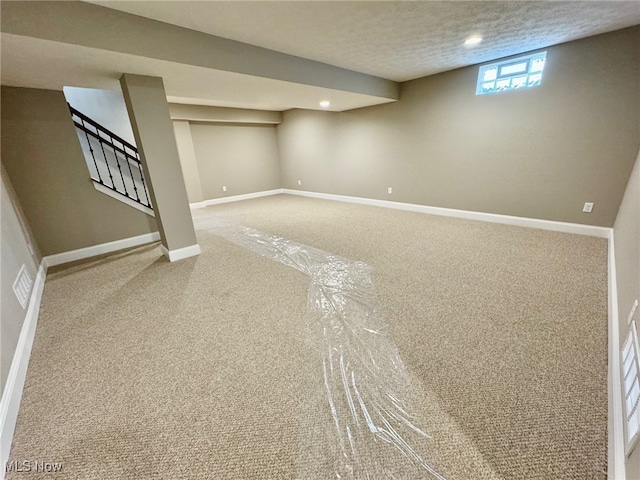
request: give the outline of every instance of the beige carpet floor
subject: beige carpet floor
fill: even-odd
[[[63,472],[45,478],[92,479],[335,479],[330,415],[323,386],[321,357],[309,331],[307,305],[309,278],[301,273],[206,232],[198,232],[202,255],[170,265],[156,244],[49,270],[10,461],[63,462]],[[415,412],[432,438],[427,445],[429,463],[448,479],[606,479],[607,451],[607,244],[602,239],[282,195],[271,197],[206,208],[207,213],[371,265],[381,308],[418,395]],[[36,473],[12,473],[7,479],[38,478]],[[413,478],[430,478],[424,471]]]

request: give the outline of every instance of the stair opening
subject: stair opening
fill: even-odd
[[[92,180],[100,186],[116,193],[135,203],[153,211],[153,208],[137,147],[133,145],[78,110],[68,104],[71,114]]]

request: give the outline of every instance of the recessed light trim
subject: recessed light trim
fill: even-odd
[[[324,101],[320,101],[319,106],[324,109],[329,108],[331,104],[330,101],[326,100],[322,100]]]
[[[464,41],[464,45],[468,47],[475,46],[481,43],[483,39],[480,35],[474,35],[469,37]]]

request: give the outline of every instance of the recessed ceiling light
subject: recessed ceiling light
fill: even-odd
[[[330,104],[331,105],[330,101],[326,100],[319,102],[321,108],[325,108],[323,109],[329,108]]]
[[[478,35],[468,37],[464,42],[464,46],[473,46],[477,45],[482,42],[483,38],[482,37]]]

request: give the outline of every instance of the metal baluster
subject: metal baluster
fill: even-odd
[[[103,145],[103,141],[100,136],[98,130],[97,132],[98,140],[103,154],[111,182],[111,187],[112,189],[118,191],[115,187],[115,182],[114,184],[113,178],[106,155]]]
[[[87,127],[85,126],[83,118],[77,117],[81,119],[80,120],[84,128],[83,130],[85,134],[90,152],[95,166],[99,181],[101,184],[103,183],[95,157],[88,134],[86,130]]]
[[[138,192],[135,180],[132,173],[130,161],[127,155],[126,151],[126,147],[123,143],[123,150],[125,153],[125,160],[127,164],[130,173],[130,177],[132,182],[137,201],[140,202],[140,198]]]
[[[110,136],[111,140],[111,145],[120,175],[121,176],[122,184],[124,189],[124,193],[128,198],[129,196],[124,179],[119,159],[115,148],[115,144],[113,142],[113,138],[114,137]],[[126,161],[126,156],[125,159]]]
[[[149,197],[148,192],[144,179],[144,175],[140,160],[138,158],[138,162],[137,164],[145,194],[145,196],[147,199],[147,207],[148,205],[151,209],[151,205]]]

